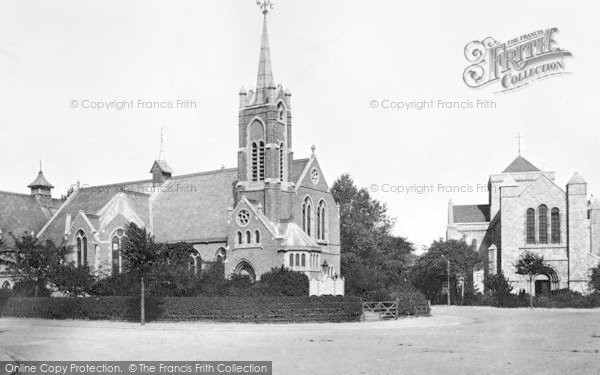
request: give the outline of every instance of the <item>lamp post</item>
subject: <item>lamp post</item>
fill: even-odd
[[[447,258],[447,306],[451,306],[450,285],[450,260],[448,256]]]

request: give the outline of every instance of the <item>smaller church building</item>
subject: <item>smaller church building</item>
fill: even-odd
[[[542,255],[548,268],[546,274],[536,276],[534,294],[566,288],[584,293],[588,291],[588,283],[590,279],[590,270],[600,264],[600,202],[596,199],[590,201],[587,183],[578,173],[574,173],[564,188],[556,184],[554,172],[540,170],[520,155],[500,173],[491,175],[488,184],[489,200],[487,204],[458,205],[448,202],[447,239],[463,239],[474,246],[485,261],[482,270],[474,272],[474,281],[479,291],[483,291],[483,280],[485,276],[502,272],[514,286],[513,292],[529,291],[528,277],[516,274],[514,264],[526,250]]]

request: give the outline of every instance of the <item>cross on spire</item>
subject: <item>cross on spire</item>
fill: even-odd
[[[518,140],[518,154],[520,157],[521,153],[521,141],[522,137],[520,133],[521,132],[519,132],[517,137],[516,137]]]

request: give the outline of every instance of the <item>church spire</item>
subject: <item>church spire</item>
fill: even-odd
[[[257,78],[257,86],[256,84],[257,97],[256,104],[261,103],[268,102],[269,94],[269,90],[275,88],[275,87],[271,65],[269,44],[267,28],[267,15],[270,9],[274,8],[270,0],[264,0],[262,1],[257,1],[257,3],[260,7],[264,16],[259,63]]]

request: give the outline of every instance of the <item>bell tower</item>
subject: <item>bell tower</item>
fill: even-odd
[[[239,94],[239,138],[237,200],[243,195],[263,206],[265,215],[272,221],[291,218],[291,191],[293,184],[290,180],[290,174],[293,157],[291,138],[291,93],[280,85],[275,86],[272,72],[267,25],[267,15],[273,6],[270,0],[256,1],[263,13],[263,25],[256,88],[247,92],[243,87]]]

